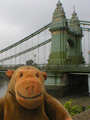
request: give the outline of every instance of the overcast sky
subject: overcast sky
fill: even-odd
[[[0,0],[0,50],[16,42],[32,33],[51,22],[52,20],[53,13],[56,7],[58,0]],[[71,18],[71,14],[73,13],[74,4],[75,6],[75,10],[80,20],[85,20],[90,21],[90,0],[60,0],[64,9],[67,18]]]

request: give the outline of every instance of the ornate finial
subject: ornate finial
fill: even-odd
[[[62,5],[60,1],[61,0],[58,0],[57,6],[58,5]]]
[[[75,12],[75,4],[73,8],[74,10]]]
[[[58,3],[60,3],[60,0],[58,0]]]
[[[77,13],[75,11],[75,6],[74,4],[73,11],[73,15],[77,15]]]

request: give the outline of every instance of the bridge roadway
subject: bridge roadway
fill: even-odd
[[[88,64],[84,64],[86,65],[82,64],[70,65],[66,65],[52,64],[34,64],[36,65],[31,65],[35,67],[36,67],[41,70],[44,71],[58,72],[62,72],[75,73],[90,73],[90,65]],[[9,69],[16,69],[21,66],[26,66],[23,64],[20,64],[16,65],[0,65],[0,72],[2,72],[3,70],[3,72],[8,70]]]

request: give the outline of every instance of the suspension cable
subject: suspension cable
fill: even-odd
[[[46,45],[44,45],[44,53],[45,51],[44,56],[44,64],[46,61]],[[45,41],[46,39],[46,29],[45,31]]]
[[[15,47],[20,44],[26,41],[40,33],[46,29],[49,28],[51,23],[49,23],[49,24],[45,26],[33,33],[21,40],[17,42],[12,45],[8,46],[8,47],[1,50],[0,49],[0,53],[4,52],[14,47]]]
[[[89,61],[89,43],[90,45],[89,40],[89,29],[88,31],[88,64],[90,64]]]
[[[0,62],[2,62],[12,58],[14,58],[21,55],[33,50],[37,49],[37,48],[42,46],[52,41],[51,40],[51,39],[46,40],[48,41],[43,42],[38,45],[32,47],[28,49],[14,55],[10,56],[6,58],[1,59]]]
[[[38,48],[38,65],[39,63],[39,46]],[[39,33],[38,35],[38,45],[39,43]]]

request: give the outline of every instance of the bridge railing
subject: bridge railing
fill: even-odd
[[[71,64],[67,65],[53,64],[48,64],[44,67],[41,65],[39,65],[39,69],[42,69],[43,67],[43,70],[48,71],[61,72],[89,72],[90,74],[90,64],[84,64],[86,65],[80,64],[73,64],[69,65]]]
[[[90,73],[90,64],[75,64],[67,65],[53,64],[36,64],[32,65],[32,66],[36,67],[41,70],[43,71],[47,71],[60,72],[75,72],[79,73],[83,72],[86,73]],[[17,69],[18,67],[25,66],[25,64],[19,64],[17,65],[0,65],[0,71],[7,71],[9,69]]]

